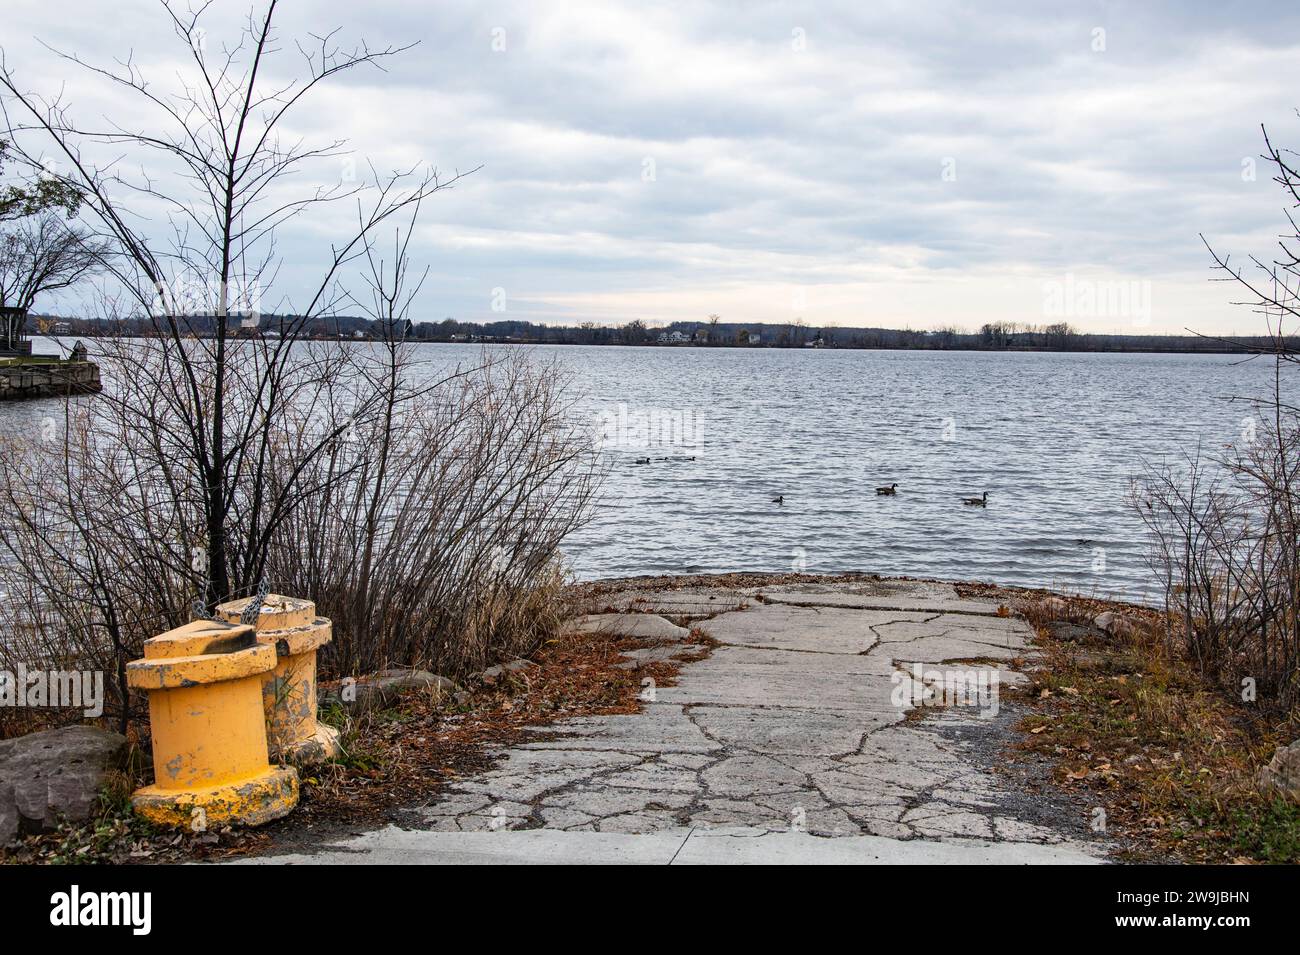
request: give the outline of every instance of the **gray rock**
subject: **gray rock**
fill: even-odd
[[[523,749],[551,751],[545,761],[564,763],[576,755],[587,756],[593,752],[605,751],[599,759],[602,766],[616,759],[629,760],[634,764],[646,758],[646,754],[706,754],[719,750],[720,744],[708,739],[680,705],[670,705],[649,702],[641,713],[599,717],[583,717],[567,720],[560,729],[565,735],[561,738],[537,741],[523,744]],[[596,775],[597,769],[591,769],[583,777],[590,778]]]
[[[357,679],[353,687],[354,699],[349,699],[345,688],[333,688],[324,695],[324,701],[341,705],[349,713],[363,713],[392,706],[405,695],[417,692],[429,692],[439,700],[460,694],[461,689],[455,682],[445,677],[420,669],[387,669],[375,674]]]
[[[417,690],[433,690],[441,694],[451,694],[461,689],[452,679],[421,669],[392,668],[381,671],[370,678],[371,683],[397,689],[398,691]]]
[[[1110,611],[1106,611],[1096,616],[1093,621],[1094,626],[1112,636],[1121,638],[1132,635],[1136,629],[1134,622],[1129,618]]]
[[[773,602],[809,606],[855,607],[869,609],[945,611],[997,615],[998,601],[962,598],[951,583],[930,581],[881,580],[856,582],[851,584],[819,583],[792,584],[783,586],[753,588],[753,593]]]
[[[661,646],[647,647],[624,652],[622,656],[630,658],[615,665],[621,669],[638,669],[649,663],[672,661],[677,656],[687,651],[687,649],[679,645],[670,644]]]
[[[1052,596],[1044,600],[1039,606],[1042,611],[1050,615],[1055,619],[1063,619],[1069,612],[1070,608],[1068,603],[1063,598]]]
[[[1065,642],[1080,642],[1092,637],[1097,637],[1101,635],[1100,631],[1095,627],[1073,623],[1061,620],[1054,620],[1046,626],[1052,637]]]
[[[613,635],[658,640],[685,640],[689,635],[689,630],[675,625],[657,614],[641,613],[611,613],[585,616],[569,623],[568,627],[570,631],[603,633]]]
[[[1300,739],[1288,745],[1278,747],[1271,761],[1260,773],[1260,785],[1264,789],[1278,794],[1300,804]]]
[[[484,683],[491,685],[511,675],[520,677],[526,681],[531,679],[540,668],[535,662],[522,658],[517,659],[490,667],[483,671],[480,676]]]
[[[705,633],[724,644],[806,652],[828,652],[850,654],[864,653],[880,640],[875,627],[898,621],[922,623],[935,615],[922,612],[881,611],[834,607],[809,608],[774,604],[756,606],[747,610],[722,614],[699,625]]]
[[[57,827],[60,819],[77,822],[87,819],[95,807],[108,773],[121,766],[127,740],[120,734],[86,725],[73,725],[43,731],[8,740],[0,740],[0,845],[7,844],[21,833],[47,831]]]

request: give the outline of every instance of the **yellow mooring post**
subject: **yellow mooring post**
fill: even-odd
[[[317,616],[314,602],[304,599],[268,594],[262,602],[255,625],[258,642],[274,647],[278,660],[274,671],[263,678],[262,688],[268,739],[272,756],[299,766],[315,765],[340,754],[338,731],[318,722],[317,675],[317,651],[332,639],[332,624],[329,619]],[[232,623],[240,621],[254,597],[221,604],[216,608],[216,617]]]
[[[131,802],[137,813],[156,824],[200,830],[228,823],[258,825],[287,815],[298,803],[298,775],[292,767],[270,767],[261,696],[261,681],[276,665],[275,649],[257,642],[254,628],[201,619],[144,642],[144,658],[127,664],[128,686],[148,692],[155,779],[154,784],[134,791]]]

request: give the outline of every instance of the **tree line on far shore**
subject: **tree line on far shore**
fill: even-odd
[[[548,324],[519,320],[472,322],[447,318],[439,322],[406,321],[403,332],[407,341],[637,346],[810,348],[1014,351],[1222,353],[1273,351],[1279,344],[1274,336],[1243,336],[1221,337],[1202,335],[1083,333],[1064,323],[1037,325],[1008,322],[986,323],[974,332],[954,325],[932,330],[810,325],[800,321],[781,324],[723,322],[712,315],[707,321],[679,321],[656,327],[638,319],[619,325],[601,325],[591,322],[574,325]],[[236,337],[276,336],[283,327],[293,326],[295,337],[323,340],[343,339],[382,340],[391,336],[391,329],[365,317],[343,315],[311,317],[265,314],[256,317],[232,316],[227,321],[228,333]],[[91,337],[116,336],[148,337],[155,333],[150,319],[106,321],[37,315],[30,322],[34,333]],[[190,316],[189,324],[198,334],[215,333],[217,322],[213,316]],[[1291,350],[1300,343],[1289,340],[1280,344]]]

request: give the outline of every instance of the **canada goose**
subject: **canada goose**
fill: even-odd
[[[896,495],[897,482],[888,486],[876,487],[876,495]]]
[[[962,498],[964,505],[986,507],[988,492],[984,491],[982,497],[972,498]]]
[[[772,503],[778,504],[783,504],[783,495],[780,495],[772,499]]]
[[[648,457],[643,458],[637,458],[634,463],[638,465],[649,464],[652,460]]]

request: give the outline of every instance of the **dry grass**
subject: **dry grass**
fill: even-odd
[[[1300,862],[1300,807],[1257,790],[1255,776],[1277,747],[1296,737],[1296,725],[1277,710],[1230,699],[1170,650],[1170,643],[1160,635],[1164,621],[1153,611],[1079,598],[1049,610],[1044,601],[1022,593],[1010,596],[1037,631],[1043,658],[1024,694],[1029,713],[1018,725],[1025,735],[1015,748],[1052,759],[1054,781],[1063,789],[1086,795],[1105,811],[1106,833],[1121,842],[1121,857],[1136,860],[1172,858],[1187,862]],[[1089,624],[1102,610],[1118,610],[1141,622],[1130,638],[1109,637]],[[1077,628],[1059,626],[1059,621],[1072,621]]]

